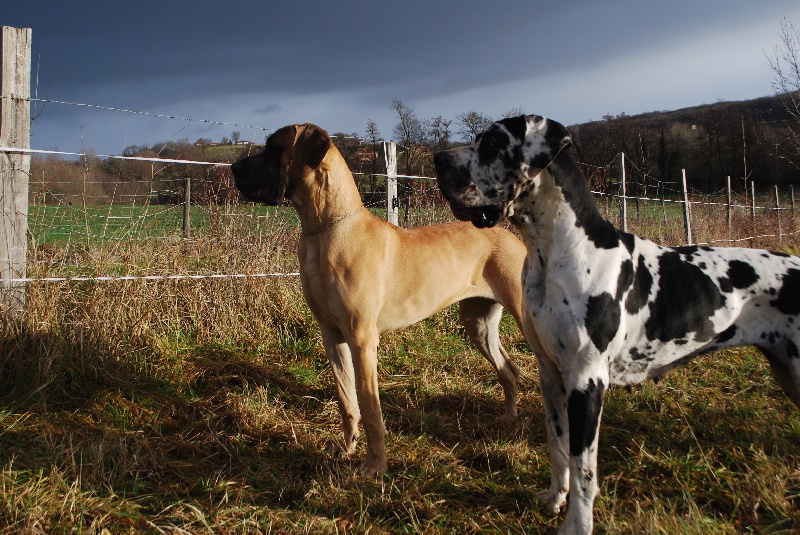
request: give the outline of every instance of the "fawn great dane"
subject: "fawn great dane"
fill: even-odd
[[[343,158],[324,130],[311,124],[285,126],[268,137],[264,151],[232,164],[237,189],[250,200],[275,205],[286,199],[296,208],[302,231],[298,250],[303,294],[319,325],[325,349],[332,367],[343,426],[343,454],[355,453],[359,420],[363,425],[367,440],[367,453],[360,470],[370,476],[386,472],[385,429],[379,399],[377,364],[377,349],[380,334],[411,325],[458,301],[459,313],[467,335],[496,370],[505,395],[505,418],[515,419],[518,371],[501,344],[498,329],[503,307],[512,315],[521,329],[521,274],[526,251],[521,241],[507,230],[497,228],[481,230],[468,223],[458,222],[413,228],[399,228],[373,215],[363,204],[352,175]]]

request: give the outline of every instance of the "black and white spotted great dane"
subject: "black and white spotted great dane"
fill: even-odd
[[[545,406],[552,477],[550,489],[538,496],[556,513],[564,506],[569,492],[569,508],[560,533],[591,533],[593,502],[598,491],[597,444],[604,394],[609,385],[630,385],[658,376],[700,354],[738,345],[754,345],[761,349],[769,361],[774,378],[794,403],[800,407],[800,258],[766,250],[686,246],[671,249],[616,229],[599,213],[585,178],[568,150],[572,139],[563,125],[539,116],[523,116],[495,122],[470,145],[434,155],[440,187],[456,216],[480,227],[493,226],[504,216],[520,231],[528,251],[523,273],[523,322],[528,340],[538,340],[537,354]]]

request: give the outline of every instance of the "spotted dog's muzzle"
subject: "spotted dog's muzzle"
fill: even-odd
[[[502,216],[502,208],[501,204],[487,203],[476,205],[472,204],[477,196],[477,189],[471,179],[468,167],[458,164],[455,152],[449,151],[444,151],[435,154],[434,159],[440,189],[447,200],[456,218],[463,221],[469,221],[479,228],[493,227],[499,222]]]

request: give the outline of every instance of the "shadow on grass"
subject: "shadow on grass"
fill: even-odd
[[[295,439],[281,427],[255,429],[231,401],[231,397],[257,388],[267,392],[266,401],[274,400],[284,411],[310,413],[320,404],[315,400],[326,394],[301,383],[282,370],[250,362],[235,353],[220,351],[211,356],[206,349],[185,357],[188,375],[178,383],[156,379],[119,360],[101,359],[87,347],[66,346],[61,338],[56,342],[63,359],[53,363],[48,382],[36,386],[38,371],[14,364],[6,358],[0,395],[0,444],[3,462],[13,458],[14,470],[46,471],[55,466],[82,480],[82,485],[101,493],[150,493],[157,508],[187,497],[214,496],[216,482],[235,480],[266,493],[274,493],[284,504],[305,493],[320,453],[312,443]],[[28,335],[23,339],[5,341],[18,348],[53,343],[45,337]]]
[[[426,496],[447,498],[460,514],[470,517],[474,507],[512,513],[532,497],[518,482],[509,488],[487,479],[464,486],[411,461],[388,478],[405,483],[387,493],[384,479],[362,478],[356,470],[365,446],[361,443],[357,459],[339,459],[328,451],[340,438],[340,423],[333,385],[317,386],[318,380],[290,370],[293,363],[261,364],[238,352],[216,347],[197,348],[183,357],[183,375],[174,381],[156,378],[121,359],[103,359],[90,346],[66,344],[60,339],[27,335],[21,339],[6,339],[6,347],[15,347],[11,358],[35,346],[48,346],[58,353],[50,364],[49,381],[36,388],[42,370],[12,362],[6,353],[0,402],[0,447],[5,468],[32,483],[57,472],[67,481],[76,481],[82,492],[109,500],[135,500],[138,505],[131,521],[117,519],[116,527],[136,525],[137,520],[163,518],[178,503],[191,503],[207,514],[219,513],[222,503],[232,502],[262,511],[294,511],[293,515],[336,518],[358,511],[367,498],[369,513],[362,512],[362,526],[405,526],[439,516],[433,504],[419,504],[413,513],[401,512],[408,504],[407,486],[421,485]],[[422,398],[422,411],[449,425],[434,425],[432,420],[422,426],[431,441],[454,448],[472,470],[481,470],[481,453],[459,445],[474,439],[491,441],[497,430],[493,423],[485,426],[486,416],[495,421],[501,410],[501,400],[490,397],[474,399],[457,394]],[[416,410],[390,402],[405,396],[405,388],[384,391],[389,427],[409,436],[418,433]],[[403,458],[405,451],[389,452],[394,459]],[[51,489],[63,501],[64,488]],[[502,465],[497,455],[491,464]]]
[[[0,447],[3,463],[35,480],[36,474],[56,470],[79,482],[83,491],[112,500],[136,500],[138,520],[169,517],[176,503],[191,503],[209,517],[224,515],[224,504],[232,502],[265,516],[338,519],[360,514],[359,528],[408,529],[438,522],[443,526],[461,525],[481,513],[513,533],[531,525],[552,527],[558,520],[535,504],[534,495],[549,483],[544,416],[538,394],[524,392],[516,425],[502,425],[502,395],[498,387],[493,394],[477,394],[467,386],[433,394],[408,384],[388,385],[381,394],[389,436],[390,475],[386,478],[363,478],[356,473],[358,459],[340,460],[328,452],[341,435],[333,385],[295,370],[278,356],[255,360],[235,350],[212,346],[197,348],[183,356],[182,376],[172,381],[157,378],[120,359],[102,359],[89,348],[29,335],[27,339],[6,340],[0,400]],[[720,472],[743,473],[760,461],[759,451],[791,460],[800,459],[800,441],[783,404],[757,402],[765,392],[752,392],[733,410],[674,402],[667,388],[653,392],[613,390],[608,396],[601,430],[600,477],[616,483],[615,495],[629,505],[653,493],[678,501],[687,487],[696,494],[696,503],[750,526],[784,519],[779,511],[743,512],[740,498],[729,498],[726,486],[747,484],[747,477],[722,477]],[[7,348],[16,348],[12,356],[51,344],[61,357],[52,359],[49,382],[36,385],[41,371],[11,363]],[[134,520],[117,519],[116,527],[138,526]]]

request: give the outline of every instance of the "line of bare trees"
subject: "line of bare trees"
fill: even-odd
[[[608,168],[620,152],[626,153],[629,165],[628,174],[632,183],[674,183],[680,179],[682,168],[691,178],[691,187],[699,192],[710,193],[723,189],[729,175],[740,190],[752,180],[757,189],[768,189],[774,186],[800,185],[800,151],[797,145],[800,117],[794,116],[785,107],[785,100],[776,95],[748,101],[722,102],[674,111],[656,112],[632,116],[624,114],[604,116],[603,120],[569,126],[574,138],[576,158],[589,168],[606,169],[598,173],[607,181],[614,177]],[[470,141],[496,119],[474,111],[459,115],[453,120],[440,116],[429,119],[420,119],[411,107],[395,98],[390,106],[396,111],[398,120],[391,137],[398,143],[399,172],[403,174],[428,176],[433,174],[432,156],[436,151]],[[376,124],[369,120],[364,141],[339,136],[335,142],[354,171],[360,173],[383,173],[381,137]],[[378,186],[377,177],[370,177],[370,185],[361,187],[374,192]],[[513,109],[502,116],[507,117],[522,114],[522,109]],[[797,106],[798,100],[788,99],[790,105]],[[648,193],[634,191],[630,194]]]
[[[183,202],[186,179],[191,179],[192,202],[199,204],[217,204],[239,199],[229,168],[208,166],[113,159],[101,159],[91,155],[75,160],[66,160],[54,155],[36,156],[32,158],[29,185],[30,201],[36,204],[65,205],[88,204],[142,204],[146,203],[177,204]],[[185,140],[180,140],[146,146],[129,146],[122,155],[146,158],[180,159],[200,161],[226,161],[218,154]]]

